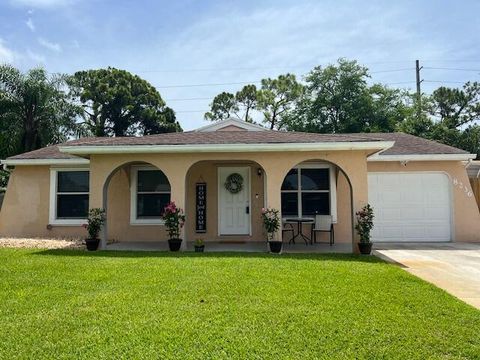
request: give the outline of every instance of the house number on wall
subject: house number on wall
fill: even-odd
[[[206,183],[196,183],[196,233],[206,233],[206,194],[207,190],[206,187]]]
[[[472,197],[473,196],[473,192],[466,186],[460,181],[456,178],[453,178],[453,184],[465,193],[468,197]]]

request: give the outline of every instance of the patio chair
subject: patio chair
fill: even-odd
[[[334,243],[335,239],[334,238],[334,228],[332,218],[330,215],[315,215],[315,221],[312,227],[311,234],[311,238],[314,243],[317,243],[317,233],[320,232],[328,232],[329,234],[329,243],[331,247]]]
[[[282,242],[285,233],[291,233],[291,238],[295,237],[294,236],[294,228],[292,223],[284,222],[282,224]]]

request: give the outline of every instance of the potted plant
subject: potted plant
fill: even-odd
[[[100,208],[94,208],[90,209],[87,220],[87,224],[84,225],[88,232],[88,237],[86,240],[86,244],[87,250],[92,251],[97,250],[100,242],[99,236],[98,235],[106,219],[106,215],[104,210]]]
[[[280,229],[280,224],[279,211],[275,209],[271,208],[262,208],[262,214],[263,224],[265,229],[267,233],[267,240],[269,244],[270,250],[273,253],[280,253],[282,248],[282,240],[275,240],[275,233]]]
[[[196,240],[194,246],[195,252],[204,252],[205,245],[203,240],[199,238],[197,239]]]
[[[373,222],[374,216],[373,212],[373,208],[367,203],[360,211],[356,212],[356,222],[355,228],[360,238],[360,242],[358,243],[358,247],[361,254],[367,255],[371,253],[372,247],[372,243],[370,239],[370,233],[374,225]]]
[[[170,251],[179,251],[182,241],[180,237],[180,228],[183,227],[185,220],[185,216],[182,209],[177,207],[173,201],[172,201],[165,207],[163,216],[165,223],[166,228],[169,236],[168,242]]]

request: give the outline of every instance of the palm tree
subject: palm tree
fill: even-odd
[[[76,122],[80,109],[69,101],[66,90],[66,75],[56,74],[48,75],[44,69],[36,68],[24,73],[10,65],[0,65],[0,157],[4,157],[37,149],[49,145],[64,142],[69,136],[78,135],[79,128]]]

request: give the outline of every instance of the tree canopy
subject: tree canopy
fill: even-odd
[[[83,107],[83,124],[88,132],[95,136],[129,136],[181,131],[181,127],[176,120],[173,110],[167,107],[157,90],[145,80],[126,71],[109,67],[104,69],[81,71],[74,73],[69,82],[72,98]]]
[[[416,103],[415,108],[421,107],[420,111],[414,111],[403,123],[399,124],[398,129],[411,134],[434,140],[463,149],[475,154],[480,158],[480,85],[477,81],[472,83],[468,82],[461,89],[453,88],[441,87],[437,89],[429,96],[422,95],[420,104]]]
[[[290,114],[286,122],[289,130],[329,133],[374,132],[390,132],[394,130],[397,123],[402,121],[406,111],[406,106],[404,102],[404,94],[400,90],[392,89],[380,84],[368,85],[368,69],[360,65],[355,61],[340,59],[337,65],[330,65],[326,67],[316,67],[305,78],[306,90],[297,103],[295,108]]]
[[[0,154],[2,158],[16,154],[31,151],[49,145],[65,141],[68,137],[77,135],[81,130],[76,122],[76,118],[80,112],[80,108],[70,102],[66,93],[66,75],[48,75],[44,69],[36,68],[24,73],[9,65],[1,65],[0,70]]]

